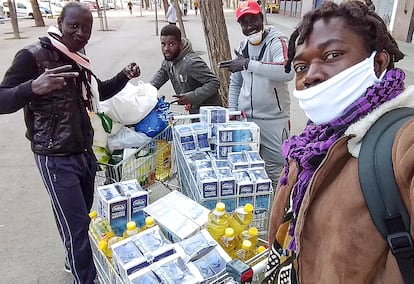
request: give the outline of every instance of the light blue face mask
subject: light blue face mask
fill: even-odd
[[[294,90],[293,94],[299,101],[299,105],[304,111],[307,117],[316,124],[324,124],[329,122],[336,118],[340,117],[345,109],[364,94],[368,87],[380,82],[386,71],[378,79],[375,73],[374,66],[374,62],[376,51],[374,51],[370,57],[348,68],[329,79],[319,84],[303,90]]]

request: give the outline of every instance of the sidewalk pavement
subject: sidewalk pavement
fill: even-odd
[[[37,283],[41,284],[72,283],[71,276],[64,272],[64,252],[56,228],[47,194],[34,163],[29,142],[24,138],[25,130],[22,110],[16,113],[0,116],[0,194],[0,264],[0,284],[17,283]],[[95,17],[93,34],[86,50],[92,61],[94,71],[99,78],[108,79],[130,62],[135,61],[140,66],[142,74],[138,80],[148,82],[159,67],[162,59],[159,42],[159,38],[156,34],[156,23],[153,11],[144,11],[141,17],[139,7],[134,7],[133,15],[129,15],[128,10],[107,11],[108,31],[100,31],[100,20]],[[22,40],[10,39],[12,35],[11,23],[7,22],[0,24],[0,75],[5,73],[17,51],[27,45],[35,42],[37,38],[46,34],[47,27],[33,27],[33,20],[20,20],[19,24]],[[192,42],[193,48],[208,62],[208,58],[200,15],[196,16],[192,9],[184,19],[187,36]],[[231,48],[237,47],[243,37],[233,11],[226,10],[225,15]],[[408,56],[398,65],[407,72],[409,82],[414,83],[414,45],[399,42],[401,48]],[[275,14],[268,14],[269,24],[273,24],[288,36],[300,20]],[[292,99],[291,115],[294,134],[299,131],[305,122],[305,118],[296,101]],[[172,86],[168,83],[158,92],[169,99],[173,93]],[[169,192],[164,189],[156,187],[152,190],[151,200]],[[158,14],[158,31],[166,24],[163,15]],[[47,25],[54,25],[57,19],[45,19]]]

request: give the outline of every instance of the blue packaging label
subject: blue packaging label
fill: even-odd
[[[112,229],[117,236],[122,236],[123,233],[126,227],[126,223],[128,222],[127,205],[127,200],[121,200],[123,201],[119,201],[109,204],[109,211],[110,209],[109,218],[110,224],[112,228]]]
[[[267,182],[257,182],[256,185],[256,192],[270,192],[271,188],[271,182],[269,181]]]
[[[218,183],[216,182],[202,182],[201,186],[203,198],[207,198],[216,197],[218,196]]]
[[[253,201],[253,197],[251,196],[242,196],[244,197],[239,197],[238,202],[238,207],[243,206],[248,203],[253,204],[254,204]]]
[[[215,199],[210,199],[208,200],[204,200],[200,202],[203,206],[210,210],[214,210],[215,206],[216,208],[216,203],[219,201]]]
[[[237,198],[222,198],[221,201],[222,202],[226,205],[226,210],[227,212],[231,212],[235,210],[237,206]]]
[[[236,194],[236,187],[235,180],[221,180],[220,183],[220,195],[223,196],[231,196]]]
[[[240,185],[239,183],[238,188],[238,194],[242,195],[243,194],[253,194],[253,184],[244,184]]]
[[[255,209],[268,209],[270,205],[270,194],[266,194],[268,195],[258,195],[255,197],[255,201],[254,205]]]

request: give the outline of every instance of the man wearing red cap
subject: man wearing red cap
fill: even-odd
[[[285,73],[284,66],[288,58],[286,39],[280,32],[273,27],[264,28],[263,17],[260,6],[254,1],[242,1],[236,11],[236,17],[246,38],[241,43],[239,49],[235,50],[237,58],[220,63],[220,68],[228,68],[232,74],[230,80],[228,105],[230,110],[241,110],[246,112],[248,120],[258,124],[261,132],[261,140],[260,153],[265,162],[266,171],[275,186],[282,169],[283,163],[281,152],[281,143],[290,136],[288,124],[289,118],[290,100],[287,82],[293,79],[294,72]]]

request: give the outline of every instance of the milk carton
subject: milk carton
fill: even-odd
[[[122,182],[123,186],[123,194],[127,199],[128,221],[135,221],[138,227],[144,226],[145,222],[145,214],[143,209],[148,206],[149,200],[149,196],[147,191],[143,190],[141,186],[134,180],[131,180]]]
[[[122,185],[118,183],[97,187],[98,202],[97,207],[98,215],[103,217],[107,219],[110,224],[112,229],[117,236],[122,236],[123,232],[128,221],[128,202],[126,197],[122,195]]]

